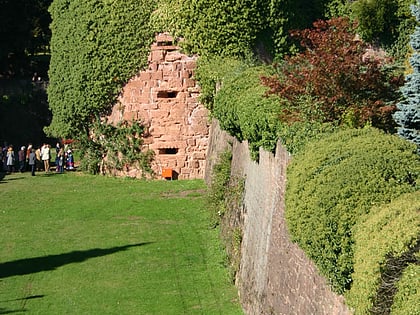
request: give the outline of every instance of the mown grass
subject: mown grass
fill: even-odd
[[[206,188],[202,181],[143,181],[83,175],[76,173],[46,175],[40,172],[34,178],[28,173],[7,175],[0,182],[0,221],[0,314],[16,313],[37,314],[243,314],[237,300],[237,291],[229,281],[217,230],[209,228],[209,215],[205,207],[204,192]]]

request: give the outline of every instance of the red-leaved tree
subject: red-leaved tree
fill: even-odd
[[[292,31],[291,36],[300,41],[303,51],[293,56],[289,56],[280,64],[276,64],[277,74],[270,77],[262,77],[263,84],[269,87],[268,93],[279,95],[282,100],[282,120],[289,123],[307,120],[311,121],[332,122],[340,124],[349,124],[355,127],[363,126],[369,120],[374,126],[384,129],[391,129],[394,125],[391,115],[395,110],[395,104],[398,98],[398,89],[403,83],[403,76],[392,76],[389,65],[390,60],[383,58],[369,57],[366,53],[369,46],[357,38],[354,31],[356,25],[352,24],[346,18],[337,18],[327,21],[316,21],[313,29]]]

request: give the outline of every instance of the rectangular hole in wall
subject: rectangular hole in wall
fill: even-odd
[[[160,148],[158,149],[159,153],[160,154],[174,155],[178,153],[178,148]]]
[[[177,91],[158,91],[157,96],[159,98],[176,98],[176,97],[178,93]]]
[[[172,46],[173,44],[173,42],[171,41],[159,41],[158,43],[157,41],[157,46]]]

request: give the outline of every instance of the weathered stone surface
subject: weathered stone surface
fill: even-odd
[[[145,144],[155,152],[155,160],[152,167],[157,176],[160,176],[163,168],[172,168],[178,175],[178,179],[204,178],[204,174],[209,132],[208,111],[198,101],[200,88],[192,78],[196,65],[196,57],[182,54],[177,46],[172,45],[173,39],[167,34],[159,34],[151,48],[148,68],[140,72],[130,80],[124,88],[119,98],[119,104],[115,105],[111,113],[107,118],[109,122],[116,124],[123,118],[129,120],[133,119],[140,120],[145,123],[150,136],[145,140]],[[120,174],[138,177],[142,174],[133,166],[127,172]]]
[[[237,282],[242,306],[246,314],[275,315],[307,314],[322,315],[350,315],[351,313],[344,303],[344,298],[332,292],[325,278],[320,275],[315,265],[296,244],[292,242],[286,226],[285,215],[285,204],[284,200],[286,185],[286,170],[291,157],[278,141],[275,155],[260,149],[259,163],[251,160],[248,145],[246,141],[240,143],[222,131],[215,120],[211,127],[211,133],[206,168],[206,182],[211,182],[211,170],[217,161],[217,156],[232,144],[232,178],[243,178],[245,182],[244,207],[243,213],[239,213],[243,237],[241,247],[241,259]]]

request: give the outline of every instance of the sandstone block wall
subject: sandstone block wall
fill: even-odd
[[[131,79],[123,89],[118,102],[113,108],[111,113],[107,118],[109,122],[115,124],[122,120],[141,120],[147,128],[148,136],[145,141],[146,146],[155,152],[155,161],[152,167],[155,173],[159,176],[166,167],[175,171],[178,179],[204,178],[209,131],[208,112],[198,101],[200,89],[193,77],[197,57],[182,54],[177,46],[173,45],[173,38],[166,34],[158,34],[156,38],[156,42],[152,45],[147,69],[139,72],[136,76]],[[137,176],[138,170],[132,169],[127,171],[128,175]]]
[[[351,314],[344,304],[342,297],[335,294],[331,291],[325,279],[319,275],[315,266],[298,246],[291,242],[285,221],[284,213],[285,209],[284,198],[286,183],[286,168],[291,159],[287,151],[278,143],[276,155],[260,150],[259,164],[251,160],[248,146],[246,142],[241,143],[233,139],[233,146],[232,175],[245,178],[244,215],[243,237],[240,269],[237,281],[241,302],[246,314],[254,315],[258,314],[295,315],[344,315]],[[227,144],[211,140],[208,157],[214,156],[225,148]],[[220,138],[223,133],[215,122],[211,129],[211,138],[214,133]]]

